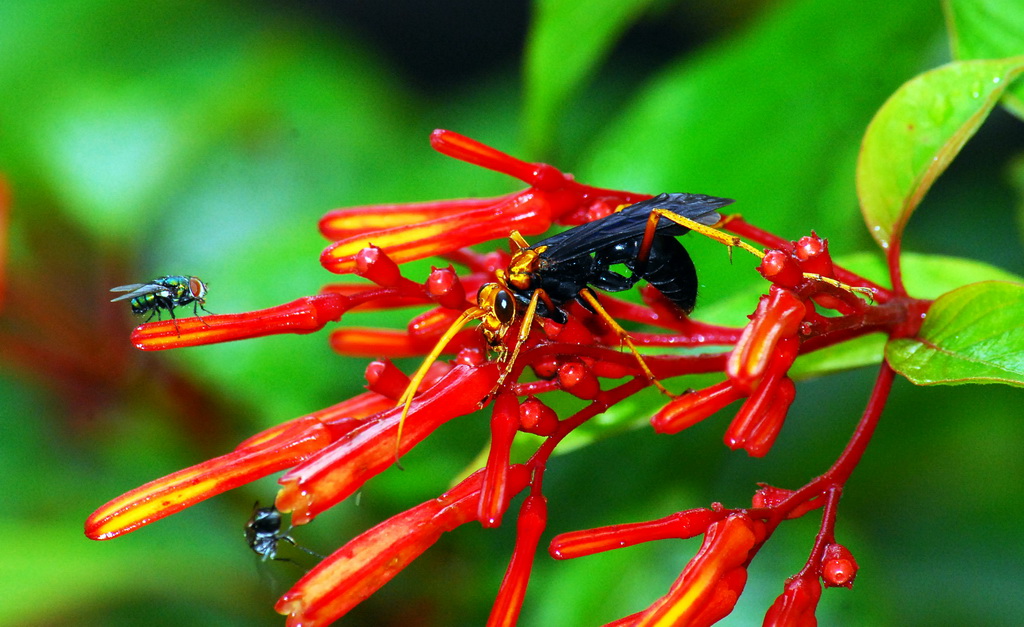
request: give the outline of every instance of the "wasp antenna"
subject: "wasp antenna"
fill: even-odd
[[[437,342],[432,350],[424,359],[420,366],[411,378],[407,387],[399,399],[397,405],[403,406],[397,431],[395,446],[396,465],[398,462],[400,444],[405,420],[408,415],[413,398],[419,386],[425,377],[430,366],[440,355],[448,343],[468,322],[484,317],[487,313],[479,307],[473,307],[464,311],[452,324]]]

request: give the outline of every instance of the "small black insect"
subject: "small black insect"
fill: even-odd
[[[482,286],[477,295],[477,306],[466,311],[449,328],[415,374],[399,402],[404,404],[403,422],[416,390],[430,365],[456,333],[472,320],[481,320],[481,329],[488,343],[509,366],[501,375],[498,385],[503,381],[531,330],[536,315],[562,323],[568,319],[563,307],[574,300],[599,316],[617,332],[654,385],[667,394],[651,372],[628,335],[599,303],[592,288],[613,292],[628,290],[643,278],[687,314],[695,306],[698,283],[695,267],[686,250],[676,238],[694,230],[728,246],[744,245],[736,238],[711,227],[722,219],[716,211],[734,200],[698,194],[675,193],[661,195],[626,207],[605,217],[552,236],[531,246],[515,231],[510,238],[514,251],[507,270],[496,271],[496,281]],[[505,339],[516,320],[521,321],[518,335],[510,351]],[[620,274],[611,268],[623,265],[630,274]]]
[[[282,513],[274,506],[260,507],[258,501],[254,506],[252,515],[246,524],[244,533],[248,546],[265,561],[269,559],[292,562],[290,559],[277,557],[278,544],[283,541],[288,543],[305,552],[322,559],[320,555],[296,543],[294,539],[289,535],[290,528],[282,532]]]

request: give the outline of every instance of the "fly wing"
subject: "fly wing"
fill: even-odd
[[[530,247],[548,246],[542,257],[556,263],[584,255],[617,243],[642,237],[651,211],[655,209],[665,209],[701,224],[712,225],[720,220],[718,209],[734,202],[730,199],[699,194],[676,193],[660,195],[625,208],[604,218],[568,230],[541,241]],[[659,222],[656,230],[660,234],[675,236],[684,234],[690,230],[664,217]]]
[[[132,284],[111,288],[110,292],[130,292],[115,298],[109,302],[115,302],[123,300],[128,300],[149,294],[153,294],[167,291],[165,286],[149,283],[151,284]]]

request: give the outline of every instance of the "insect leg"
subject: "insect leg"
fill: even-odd
[[[516,339],[516,343],[508,359],[508,365],[500,375],[495,387],[495,389],[501,386],[514,365],[519,353],[529,334],[532,329],[532,324],[535,317],[538,304],[542,296],[549,302],[551,302],[544,290],[540,289],[536,289],[531,296],[530,301],[521,321],[519,332]]]
[[[645,361],[632,341],[629,335],[600,304],[596,297],[589,288],[585,288],[580,291],[580,295],[593,309],[619,336],[622,343],[626,345],[636,359],[642,370],[647,377],[656,388],[662,393],[671,397],[676,397],[662,385],[647,365]]]
[[[399,448],[405,420],[408,415],[414,395],[425,377],[429,368],[442,352],[448,343],[468,322],[482,318],[486,315],[485,311],[477,306],[463,312],[452,324],[425,358],[418,369],[410,379],[408,386],[399,399],[396,406],[403,406],[397,431],[395,447],[396,463],[399,456]]]
[[[728,234],[718,229],[697,222],[668,210],[655,208],[651,211],[645,233],[640,252],[646,255],[653,240],[659,219],[663,217],[729,247],[731,255],[731,247],[738,247],[760,258],[764,258],[764,253],[758,250],[737,236]]]
[[[653,209],[650,215],[638,258],[644,254],[644,264],[648,253],[653,239],[658,220],[662,216],[703,235],[728,246],[731,254],[732,247],[736,246],[762,259],[765,254],[739,238],[712,227],[701,224],[690,219],[670,211],[662,209]],[[835,279],[818,274],[804,272],[803,276],[808,279],[821,281],[838,288],[852,293],[866,296],[869,300],[873,300],[873,292],[870,288],[850,286]]]

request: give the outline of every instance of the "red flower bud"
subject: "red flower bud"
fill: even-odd
[[[466,291],[461,281],[453,268],[450,266],[446,268],[434,268],[428,277],[426,284],[427,294],[436,302],[444,307],[461,311],[466,308]]]
[[[404,281],[398,266],[383,250],[376,246],[370,245],[359,251],[355,256],[356,266],[356,274],[370,280],[379,285],[386,287],[393,287]]]
[[[556,412],[536,398],[531,396],[522,402],[519,407],[519,427],[522,431],[542,436],[550,436],[557,430],[559,421]]]
[[[794,254],[804,272],[818,274],[828,277],[834,277],[834,266],[828,248],[827,240],[819,237],[812,231],[811,236],[805,236],[796,242]]]
[[[365,372],[368,389],[381,395],[396,401],[402,396],[409,384],[409,378],[388,359],[369,362]]]
[[[789,409],[795,397],[796,392],[794,382],[788,377],[783,377],[777,384],[773,397],[764,412],[761,419],[751,429],[743,448],[753,457],[762,457],[767,454],[781,430]]]
[[[859,566],[848,548],[838,543],[832,543],[827,546],[822,554],[821,575],[825,587],[841,587],[852,588]]]
[[[223,314],[158,321],[140,325],[131,333],[131,340],[135,347],[141,350],[161,350],[180,347],[205,345],[277,334],[292,333],[306,334],[322,329],[328,322],[340,320],[342,316],[351,306],[349,299],[340,294],[321,294],[316,296],[299,298],[289,303],[266,309],[238,314]]]
[[[773,249],[766,253],[757,269],[760,274],[773,283],[788,288],[795,288],[804,282],[803,270],[790,255],[778,249]]]
[[[597,378],[589,368],[580,361],[575,360],[562,363],[558,370],[559,381],[563,389],[580,398],[588,400],[595,399],[600,392],[600,386]]]
[[[541,379],[553,379],[558,373],[558,369],[561,363],[558,357],[554,355],[547,355],[531,364],[536,376]]]
[[[560,534],[553,538],[549,546],[549,552],[555,559],[570,559],[639,544],[645,542],[672,538],[681,539],[689,538],[706,532],[711,524],[723,519],[725,514],[711,509],[693,509],[673,514],[659,520],[637,523],[621,524]]]

